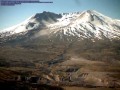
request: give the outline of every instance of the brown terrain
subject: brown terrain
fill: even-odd
[[[119,90],[120,88],[120,59],[119,44],[118,42],[113,44],[103,43],[103,41],[94,43],[88,42],[83,41],[83,42],[68,44],[62,43],[64,44],[45,44],[37,45],[39,44],[29,46],[25,45],[23,46],[19,45],[13,46],[1,46],[0,49],[0,90],[102,90],[100,89],[107,90]],[[92,47],[94,44],[94,48]],[[102,46],[105,45],[107,46]]]

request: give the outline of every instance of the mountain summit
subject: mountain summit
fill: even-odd
[[[34,37],[38,37],[45,36],[49,38],[56,38],[64,40],[72,40],[72,38],[80,38],[78,39],[90,38],[94,39],[95,38],[101,39],[106,38],[110,39],[115,38],[120,38],[120,21],[118,20],[113,19],[109,17],[103,15],[93,10],[86,10],[88,11],[70,13],[54,14],[56,13],[48,12],[44,11],[43,13],[38,13],[29,18],[22,23],[12,27],[8,28],[4,30],[0,31],[0,38],[4,38],[4,42],[5,41],[7,40],[6,37],[9,37],[9,40],[17,39],[15,38],[18,37],[22,35],[22,37],[27,34],[34,32],[38,32],[31,35]],[[14,35],[14,39],[13,37]]]

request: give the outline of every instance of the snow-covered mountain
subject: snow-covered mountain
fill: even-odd
[[[38,13],[30,17],[26,20],[23,22],[19,24],[8,28],[0,31],[1,37],[8,36],[15,34],[16,34],[20,33],[18,34],[22,33],[23,35],[23,31],[25,33],[29,31],[30,30],[40,29],[40,28],[44,27],[48,24],[56,21],[55,17],[56,18],[57,17],[61,17],[61,15],[59,15],[49,12],[45,12],[45,11],[42,13]],[[49,16],[52,15],[54,16]]]
[[[49,12],[38,13],[32,16],[26,20],[22,23],[12,27],[0,31],[0,38],[12,37],[13,35],[17,36],[21,35],[25,35],[29,33],[29,31],[33,31],[37,30],[38,32],[35,34],[33,35],[36,37],[44,36],[48,36],[49,38],[53,37],[57,37],[61,39],[65,38],[66,37],[76,37],[81,39],[88,38],[99,38],[97,39],[107,38],[111,39],[112,38],[120,38],[120,20],[113,19],[103,15],[93,10],[89,10],[81,12],[67,13],[57,14]],[[14,38],[15,40],[15,37]]]
[[[52,24],[51,23],[48,27],[53,30],[52,31],[51,34],[59,34],[60,36],[64,35],[71,36],[75,36],[83,38],[88,38],[92,37],[99,38],[105,37],[108,38],[112,38],[119,37],[120,35],[120,21],[112,19],[99,13],[95,11],[91,11],[89,10],[81,13],[77,12],[78,13],[72,13],[64,14],[61,19],[57,19],[60,20],[56,23]]]

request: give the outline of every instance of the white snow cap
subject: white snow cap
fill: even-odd
[[[49,28],[47,32],[49,32],[48,34],[46,33],[45,35],[58,35],[58,33],[61,37],[65,35],[70,36],[75,36],[85,38],[89,38],[94,36],[96,38],[100,38],[104,36],[104,37],[111,38],[116,37],[120,37],[120,20],[113,19],[97,12],[94,10],[88,10],[86,11],[81,12],[67,13],[61,13],[62,17],[57,19],[57,22],[52,23],[48,23],[47,22],[46,27]],[[18,33],[25,32],[32,29],[36,29],[40,24],[40,22],[38,22],[37,23],[36,18],[32,18],[35,16],[31,16],[31,17],[24,21],[24,22],[17,25],[11,27],[4,30],[0,31],[0,33],[10,32],[10,35]],[[31,22],[36,24],[32,27],[30,27],[26,28],[29,23],[31,23]]]

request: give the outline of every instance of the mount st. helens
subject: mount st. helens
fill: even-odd
[[[86,10],[88,11],[81,12],[67,13],[57,14],[50,12],[37,13],[26,20],[24,22],[12,27],[0,31],[0,83],[2,82],[7,83],[4,81],[10,81],[14,80],[14,77],[21,76],[26,78],[34,76],[40,77],[38,84],[59,85],[68,85],[88,87],[120,87],[120,20],[113,19],[103,15],[93,10]],[[19,80],[20,84],[22,83],[26,85],[25,83],[30,81],[25,81]]]
[[[63,40],[71,41],[74,39],[72,38],[83,39],[87,38],[96,39],[94,38],[101,39],[107,38],[109,39],[116,38],[120,38],[120,20],[113,19],[103,15],[93,10],[86,10],[88,11],[80,12],[68,13],[56,14],[51,12],[47,12],[39,13],[36,14],[24,21],[24,22],[12,27],[0,31],[0,41],[1,43],[6,42],[12,40],[20,39],[24,37],[24,41],[25,39],[25,37],[32,39],[39,38],[37,37],[42,37],[53,40],[56,38],[60,40],[65,41]]]

